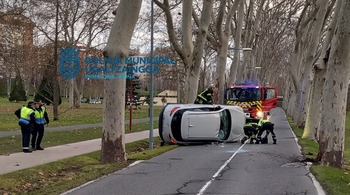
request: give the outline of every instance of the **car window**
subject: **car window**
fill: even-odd
[[[229,136],[231,131],[230,132],[231,126],[231,118],[230,114],[228,110],[222,110],[224,111],[220,112],[220,127],[219,134],[218,136],[220,140],[227,140]]]
[[[181,133],[181,125],[183,113],[187,110],[178,110],[180,111],[176,111],[173,116],[171,123],[171,130],[173,135],[175,139],[179,141],[183,141]]]

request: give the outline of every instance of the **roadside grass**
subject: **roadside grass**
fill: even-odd
[[[84,124],[88,124],[101,123],[103,119],[103,104],[92,104],[82,103],[81,108],[77,109],[71,109],[66,99],[64,98],[62,103],[59,107],[59,121],[52,121],[53,114],[53,110],[52,106],[46,106],[47,110],[50,119],[50,127],[64,126],[71,125]],[[13,113],[27,103],[23,102],[10,102],[5,98],[0,98],[0,131],[6,131],[17,130],[19,129],[17,117]],[[132,119],[141,118],[145,118],[149,117],[149,105],[142,105],[132,111]],[[154,106],[154,116],[158,116],[163,106]],[[125,119],[129,119],[130,113],[128,108],[126,108],[125,113]]]
[[[44,147],[49,147],[66,144],[94,139],[101,138],[102,134],[102,126],[97,128],[90,128],[77,130],[65,131],[45,132],[45,134],[41,145]],[[22,135],[6,137],[0,137],[0,155],[7,155],[12,153],[21,152],[21,141]],[[128,126],[125,126],[125,134],[145,130],[149,130],[149,122],[145,122],[141,123],[137,123],[132,125],[131,132]],[[153,127],[158,129],[158,121],[154,121]]]
[[[94,152],[65,159],[58,161],[35,167],[10,173],[2,175],[0,175],[0,194],[59,194],[73,188],[81,185],[87,182],[122,169],[126,167],[137,160],[148,159],[178,147],[175,145],[169,145],[160,147],[160,140],[158,136],[155,140],[155,146],[153,150],[147,150],[149,144],[147,140],[143,140],[126,144],[126,151],[128,158],[127,162],[123,163],[105,164],[100,164],[100,151]]]
[[[344,168],[340,169],[323,165],[315,164],[311,165],[310,171],[314,174],[316,178],[320,183],[327,194],[332,195],[345,195],[350,194],[350,114],[347,112],[346,121],[345,135],[344,158]],[[298,138],[299,145],[302,147],[302,152],[305,157],[314,160],[317,158],[319,144],[314,141],[309,140],[301,138],[303,131],[303,129],[298,128],[291,118],[287,118],[293,130]]]

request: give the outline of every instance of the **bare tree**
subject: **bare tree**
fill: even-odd
[[[122,162],[126,160],[125,151],[124,129],[125,113],[125,79],[112,79],[110,80],[105,80],[104,86],[103,117],[102,151],[101,162],[103,163]],[[130,43],[135,26],[138,19],[139,13],[141,6],[142,0],[135,0],[131,1],[125,0],[121,0],[116,12],[115,17],[104,54],[108,57],[120,57],[124,59],[128,55]]]
[[[217,53],[217,64],[216,68],[215,83],[219,86],[218,95],[218,103],[223,103],[224,97],[225,76],[227,59],[227,54],[228,48],[229,38],[231,34],[231,23],[233,16],[237,9],[239,4],[239,0],[235,0],[231,6],[230,1],[225,0],[221,0],[218,10],[218,14],[216,18],[215,24],[216,32],[216,43],[214,43]],[[228,13],[226,14],[226,7],[229,7]]]
[[[65,44],[64,46],[72,45],[77,47],[78,45],[84,49],[84,52],[89,53],[90,49],[98,44],[96,40],[99,36],[107,31],[111,26],[111,13],[116,5],[116,2],[112,0],[87,0],[71,1],[66,0],[62,1],[59,1],[59,23],[60,33],[59,38],[64,40]],[[42,35],[49,41],[54,42],[54,32],[55,30],[52,25],[54,17],[54,2],[48,2],[41,0],[37,0],[42,3],[34,8],[32,16],[38,25],[37,28]],[[70,81],[69,101],[71,107],[80,108],[80,101],[83,96],[83,92],[85,81],[84,70],[78,76]],[[85,65],[84,59],[81,64],[83,70]]]
[[[166,18],[167,24],[167,28],[169,39],[172,45],[184,63],[184,67],[186,72],[185,87],[185,102],[194,102],[197,95],[199,75],[200,71],[201,62],[208,29],[212,12],[213,0],[204,0],[203,3],[201,18],[197,20],[199,30],[196,39],[195,44],[193,47],[192,34],[193,29],[192,26],[192,15],[196,13],[193,12],[192,6],[193,0],[183,1],[182,10],[182,48],[180,45],[177,39],[176,39],[172,16],[170,10],[169,0],[164,0],[162,4],[159,0],[155,0],[155,3],[164,11]]]
[[[350,11],[350,0],[342,0],[341,8],[334,37],[332,41],[329,59],[327,68],[326,79],[324,88],[322,108],[321,109],[322,115],[320,119],[320,135],[318,159],[322,164],[334,166],[339,168],[343,168],[344,158],[344,144],[345,130],[346,108],[346,99],[348,91],[349,75],[350,71],[349,67],[350,59]]]
[[[324,64],[323,59],[317,61],[316,65],[314,60],[318,58],[317,52],[317,48],[319,43],[322,39],[322,30],[323,26],[327,23],[327,0],[322,0],[317,2],[319,7],[315,20],[315,25],[312,36],[311,35],[310,45],[306,59],[306,65],[314,70],[309,72],[307,83],[311,84],[310,88],[309,101],[304,105],[307,106],[306,119],[304,131],[302,137],[314,140],[316,140],[317,131],[319,123],[318,120],[320,108],[320,98],[322,95],[323,84],[319,83],[315,83],[321,81],[324,79],[319,80],[320,72],[325,72],[317,67],[322,67],[323,70],[325,70],[325,66],[320,64],[320,62]],[[330,40],[334,33],[335,24],[336,13],[334,13],[335,17],[330,25],[328,29],[327,35],[321,49],[321,53],[322,59],[326,54],[326,52],[329,47]],[[333,3],[329,5],[328,9],[332,10],[335,2],[334,0]],[[319,74],[317,76],[313,74]],[[302,115],[299,117],[303,117]]]
[[[240,52],[239,48],[241,47],[241,43],[242,31],[244,16],[244,3],[242,0],[239,4],[238,10],[237,25],[237,26],[234,32],[232,29],[234,36],[234,46],[235,44],[234,56],[230,69],[230,74],[229,78],[228,83],[231,84],[235,83],[237,76],[238,66],[239,68],[240,62]]]

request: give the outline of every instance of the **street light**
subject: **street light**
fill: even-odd
[[[228,48],[228,50],[237,50],[248,51],[252,51],[252,48]]]
[[[234,66],[231,66],[230,74],[230,78],[229,82],[232,83],[236,82],[237,76],[237,72],[240,71],[244,72],[244,71],[239,69],[243,68],[240,64],[240,62],[241,56],[239,51],[247,52],[245,51],[251,52],[252,50],[252,48],[243,48],[235,47],[231,47],[227,49],[236,51],[233,53],[235,53],[232,64],[234,64]],[[245,59],[243,62],[244,63],[243,65],[247,64]]]
[[[255,69],[255,78],[257,82],[258,80],[258,71],[262,68],[258,66],[256,66]]]
[[[153,134],[153,106],[154,80],[153,70],[150,75],[150,103],[149,108],[150,124],[149,135],[149,149],[152,150],[153,150],[153,145],[154,141]],[[152,0],[151,5],[151,59],[153,56],[153,50],[154,50],[153,45],[154,33],[153,35],[154,27],[153,19],[154,11],[154,5]],[[151,65],[152,71],[154,66],[152,60]]]

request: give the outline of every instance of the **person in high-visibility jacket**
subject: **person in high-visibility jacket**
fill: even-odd
[[[34,126],[34,131],[32,131],[32,138],[31,143],[32,149],[33,151],[38,150],[44,150],[41,146],[41,142],[43,138],[44,134],[44,126],[45,124],[49,124],[49,120],[48,115],[46,111],[46,109],[41,101],[36,101],[35,104],[36,105],[34,113],[35,113],[35,117],[36,123]]]
[[[257,140],[256,136],[258,132],[258,127],[257,123],[251,122],[249,122],[245,124],[243,128],[245,136],[245,138],[244,136],[241,140],[242,145],[246,140],[250,139],[250,143],[253,144],[255,139],[255,143]]]
[[[27,153],[31,153],[32,152],[29,147],[30,138],[30,134],[33,129],[33,125],[35,124],[35,119],[34,106],[35,106],[33,101],[29,101],[31,102],[28,102],[27,106],[23,106],[23,107],[15,111],[15,115],[19,118],[19,122],[18,123],[21,128],[22,138],[22,144],[23,152]]]
[[[272,134],[273,144],[276,144],[277,142],[276,136],[274,132],[274,124],[268,120],[264,119],[260,119],[258,125],[259,131],[257,136],[257,140],[256,144],[259,144],[261,142],[263,144],[267,144],[268,142],[268,136],[270,132]],[[261,137],[264,131],[266,131],[266,135],[262,138]]]
[[[213,102],[213,94],[216,89],[216,87],[212,84],[203,91],[199,94],[198,94],[196,99],[194,103],[195,104],[212,104]]]

